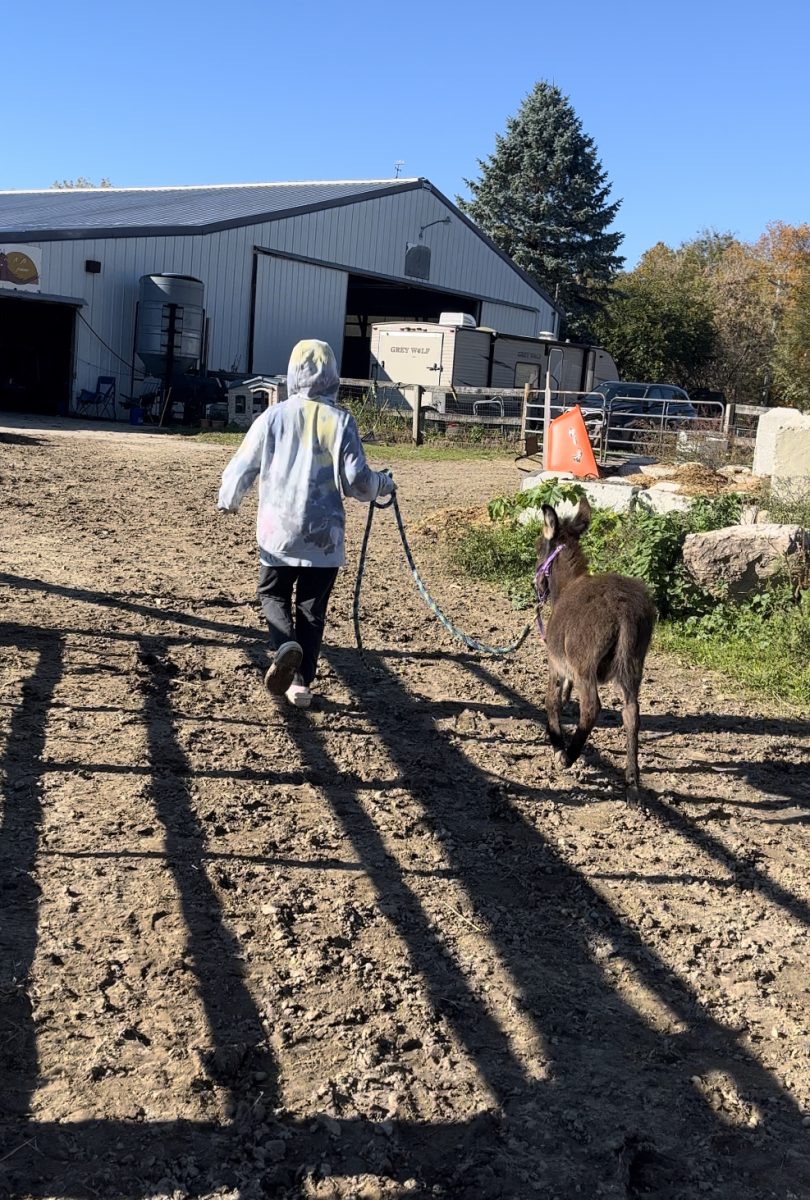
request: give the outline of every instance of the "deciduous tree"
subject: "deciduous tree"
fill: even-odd
[[[92,188],[108,188],[113,186],[108,178],[104,178],[97,184],[80,175],[74,180],[70,180],[66,179],[54,181],[52,189],[63,190]]]

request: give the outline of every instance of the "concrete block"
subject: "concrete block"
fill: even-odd
[[[649,491],[656,493],[671,493],[676,494],[682,492],[683,484],[677,480],[670,479],[666,480],[661,480],[650,486]]]
[[[792,492],[810,489],[810,416],[805,425],[780,429],[775,438],[771,472],[771,486],[775,491]]]
[[[638,486],[625,483],[606,480],[604,481],[588,481],[582,485],[591,505],[619,512],[627,511],[631,506],[635,497],[642,491]]]
[[[559,480],[565,482],[574,482],[575,478],[572,473],[565,472],[542,471],[526,476],[521,483],[521,491],[528,491],[538,486],[547,480],[552,479]]]
[[[638,503],[654,512],[662,514],[674,512],[685,512],[690,508],[693,501],[691,497],[683,495],[676,491],[670,490],[662,485],[655,485],[649,488],[641,490],[638,497]]]
[[[762,415],[758,422],[753,465],[754,476],[767,477],[773,474],[774,459],[777,437],[785,430],[800,428],[810,429],[810,416],[793,409],[783,408],[775,408]]]
[[[582,481],[567,473],[555,472],[539,472],[524,479],[521,486],[522,491],[529,491],[549,479],[557,479],[565,483],[574,482],[581,485],[592,506],[611,509],[619,513],[629,509],[634,498],[640,491],[639,487],[615,479]],[[574,511],[575,506],[562,503],[558,507],[559,515],[564,516]],[[523,512],[534,512],[530,509]]]

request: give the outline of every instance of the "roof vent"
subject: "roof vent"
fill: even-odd
[[[440,314],[439,324],[443,326],[470,328],[477,328],[475,317],[469,314],[458,312],[446,312]]]
[[[404,274],[411,278],[429,280],[430,276],[431,252],[430,247],[423,243],[407,243],[406,248]]]

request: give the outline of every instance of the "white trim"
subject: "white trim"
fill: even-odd
[[[420,182],[420,177],[390,179],[302,180],[243,183],[114,187],[100,186],[84,188],[63,188],[57,187],[34,189],[0,189],[0,195],[48,195],[85,193],[100,194],[142,192],[207,191],[214,190],[258,189],[312,186],[323,187],[355,185],[359,186],[378,185],[392,186],[399,184],[414,184]]]

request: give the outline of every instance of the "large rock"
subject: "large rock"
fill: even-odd
[[[762,589],[769,580],[788,569],[799,569],[806,559],[808,546],[807,535],[798,525],[760,524],[730,527],[705,533],[687,535],[683,550],[684,563],[691,578],[707,590],[718,594],[726,593],[733,599],[742,599]]]
[[[783,431],[795,428],[810,428],[810,416],[793,409],[783,408],[773,408],[760,417],[757,429],[753,466],[753,474],[760,477],[770,477],[773,473],[777,439]]]

